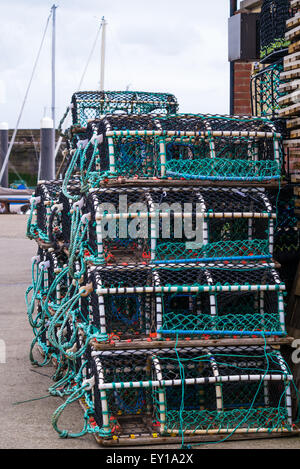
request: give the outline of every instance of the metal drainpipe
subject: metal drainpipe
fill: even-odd
[[[233,115],[234,113],[234,62],[230,62],[230,115]],[[230,17],[232,17],[236,11],[237,9],[237,0],[230,0]]]

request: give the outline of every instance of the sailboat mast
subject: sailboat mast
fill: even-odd
[[[105,66],[105,50],[106,30],[106,22],[104,17],[103,15],[102,22],[102,30],[101,49],[101,62],[100,81],[100,91],[104,91],[104,86]]]
[[[56,72],[55,68],[55,64],[56,56],[55,58],[56,48],[56,11],[57,7],[54,3],[51,8],[52,12],[52,100],[51,111],[51,115],[53,122],[54,130],[56,126],[55,121],[55,101],[56,99],[55,94],[55,78],[56,80],[55,72]]]

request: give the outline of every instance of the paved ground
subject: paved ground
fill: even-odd
[[[51,413],[62,403],[61,399],[52,397],[16,405],[16,402],[37,398],[47,395],[47,390],[51,382],[50,378],[52,371],[52,367],[40,368],[36,369],[31,366],[28,356],[32,333],[27,321],[25,310],[24,293],[31,279],[30,259],[36,252],[35,243],[26,239],[25,234],[27,217],[22,215],[0,215],[0,340],[5,341],[6,349],[6,363],[0,363],[0,448],[86,448],[95,449],[99,448],[91,435],[74,440],[70,439],[60,439],[51,426]],[[201,448],[228,449],[234,448],[269,449],[285,449],[300,448],[300,438],[290,438],[237,442],[233,441],[216,445],[201,445]],[[78,431],[82,422],[82,410],[75,404],[66,411],[61,423],[61,427]]]

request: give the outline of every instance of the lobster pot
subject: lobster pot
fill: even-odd
[[[276,129],[272,122],[256,117],[220,116],[182,114],[162,116],[149,114],[139,115],[117,115],[107,114],[99,119],[89,122],[85,133],[77,144],[85,147],[81,159],[85,160],[85,167],[90,165],[87,155],[87,147],[98,147],[99,156],[96,167],[98,174],[101,178],[109,177],[144,178],[152,177],[182,179],[233,180],[256,180],[260,181],[279,178],[282,164],[281,135]]]
[[[80,188],[80,184],[78,180],[74,179],[69,182],[64,191],[60,192],[57,203],[52,206],[49,221],[49,238],[53,246],[60,249],[67,246],[70,240],[72,217],[71,213],[73,206],[73,204],[81,198]]]
[[[186,266],[157,268],[153,273],[155,279],[156,291],[161,290],[161,293],[156,293],[156,318],[158,338],[163,338],[170,336],[197,338],[202,335],[220,336],[285,335],[283,292],[285,288],[274,268],[255,265],[235,265],[208,266],[207,268]]]
[[[137,213],[137,211],[145,212],[148,209],[144,199],[145,188],[110,188],[103,189],[91,190],[87,199],[86,208],[89,220],[88,235],[88,245],[90,249],[90,254],[93,255],[95,260],[109,263],[136,262],[143,262],[150,258],[150,224],[147,218],[134,218],[129,212]]]
[[[181,260],[211,260],[218,259],[223,260],[235,258],[260,259],[271,257],[273,249],[274,221],[276,214],[274,209],[263,189],[249,188],[209,188],[184,187],[176,188],[149,189],[147,196],[149,211],[152,215],[161,214],[151,219],[151,260],[155,262]]]
[[[102,333],[124,339],[138,340],[147,337],[163,339],[173,336],[195,339],[202,335],[228,336],[233,335],[285,335],[283,293],[285,288],[272,265],[239,264],[217,265],[168,264],[158,267],[151,265],[138,267],[134,265],[125,266],[99,267],[93,270],[89,281],[93,283],[93,290],[91,297],[93,324]]]
[[[80,91],[73,94],[71,102],[72,104],[72,113],[73,125],[78,125],[85,128],[89,120],[98,119],[105,114],[113,114],[122,111],[127,114],[146,114],[150,113],[165,114],[175,114],[178,109],[178,105],[176,97],[172,94],[166,93],[139,92],[129,91],[90,91],[84,92]]]
[[[61,260],[54,252],[50,252],[39,247],[37,253],[37,255],[32,258],[32,283],[33,287],[32,291],[33,293],[32,300],[36,301],[40,304],[41,299],[48,304],[43,307],[47,308],[50,303],[56,304],[59,296],[58,292],[60,287],[54,284],[56,277],[61,270],[60,264]],[[46,295],[48,295],[47,302],[46,299]]]
[[[257,116],[265,116],[274,119],[276,116],[280,107],[279,99],[285,94],[279,88],[282,81],[279,76],[283,70],[283,63],[281,61],[270,65],[255,73],[251,78],[251,91],[252,113]]]
[[[290,4],[289,0],[264,0],[262,3],[262,7],[260,17],[260,28],[261,54],[260,52],[261,60],[265,63],[272,63],[286,54],[287,48],[290,43],[285,37],[286,27],[286,22],[290,15],[289,12]]]
[[[93,291],[90,296],[92,323],[101,333],[106,334],[111,338],[128,339],[141,339],[156,333],[155,322],[155,309],[154,296],[145,292],[142,287],[140,292],[135,291],[135,287],[139,287],[142,285],[151,285],[151,270],[143,267],[139,268],[134,267],[127,269],[123,267],[104,268],[99,267],[91,272],[90,281],[93,285]],[[122,287],[120,293],[116,289],[110,290],[113,285]],[[98,294],[98,289],[106,289],[106,294]],[[128,293],[126,286],[130,285]],[[110,295],[110,291],[115,292]]]
[[[62,347],[66,352],[75,353],[82,349],[84,353],[86,348],[85,339],[84,326],[89,325],[89,303],[88,298],[82,295],[72,305],[72,307],[64,308],[64,302],[75,297],[78,291],[69,274],[69,270],[65,264],[62,268],[56,267],[52,274],[52,265],[57,266],[61,259],[51,252],[47,254],[50,264],[48,276],[49,280],[48,295],[48,301],[46,304],[49,320],[47,324],[46,336],[49,344],[58,361],[63,358]],[[85,354],[79,355],[72,361],[72,365],[79,371],[84,362]],[[82,276],[82,283],[86,284],[88,279],[86,271]],[[48,332],[50,325],[53,333]],[[58,316],[54,317],[55,313],[60,313]]]
[[[117,437],[122,438],[130,435],[141,436],[154,432],[164,436],[218,434],[287,431],[292,429],[291,398],[290,383],[292,379],[279,353],[263,347],[199,348],[174,349],[91,352],[94,362],[93,371],[95,375],[94,400],[98,426],[102,424],[102,431],[108,438]],[[272,352],[272,365],[269,370],[268,359]]]
[[[68,289],[70,280],[69,281],[66,265],[68,261],[66,254],[62,252],[58,253],[54,251],[46,251],[44,259],[45,270],[44,271],[44,287],[47,292],[48,298],[47,307],[53,311],[58,308],[66,294]]]
[[[132,435],[147,436],[151,433],[151,429],[156,432],[157,428],[154,424],[153,420],[154,416],[153,395],[151,387],[141,385],[146,380],[151,380],[152,375],[151,364],[151,354],[144,351],[131,350],[123,352],[92,352],[92,360],[91,373],[95,378],[95,383],[92,393],[95,411],[95,419],[97,424],[101,429],[101,434],[106,438],[120,437],[120,438]],[[141,384],[140,388],[124,389],[119,389],[119,383],[134,381],[139,380]],[[118,388],[114,389],[101,389],[108,384],[109,388],[115,382]]]
[[[51,207],[58,201],[62,183],[61,181],[56,181],[42,182],[38,183],[34,196],[31,200],[31,204],[34,204],[36,217],[35,224],[31,224],[31,229],[29,230],[34,232],[34,237],[39,239],[45,242],[49,242],[48,231],[49,224],[49,220],[51,213]]]
[[[276,229],[274,233],[274,258],[281,264],[297,265],[300,253],[300,233],[297,227],[298,219],[295,212],[296,208],[296,198],[291,187],[281,189],[277,207],[277,218]],[[275,199],[277,196],[276,192],[272,195]]]
[[[225,132],[211,132],[207,137],[200,138],[196,136],[194,138],[174,137],[166,140],[166,156],[165,171],[161,165],[161,173],[165,173],[166,176],[178,179],[223,180],[256,180],[260,181],[279,178],[281,159],[278,151],[277,154],[278,158],[274,161],[274,143],[270,135],[269,139],[265,137],[259,139],[246,132],[244,136],[227,136]]]
[[[56,352],[49,342],[48,337],[48,330],[51,319],[59,306],[63,293],[65,284],[67,280],[66,275],[60,276],[62,269],[62,265],[63,259],[54,253],[39,247],[36,256],[32,258],[32,288],[26,291],[28,313],[37,320],[38,328],[38,333],[35,329],[36,341],[42,354],[48,355]]]

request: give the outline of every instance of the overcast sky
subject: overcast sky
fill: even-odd
[[[105,16],[107,23],[107,38],[105,80],[105,90],[124,90],[128,85],[130,90],[174,92],[180,104],[180,112],[229,113],[229,70],[227,42],[227,20],[229,12],[229,0],[59,0],[57,9],[56,120],[60,120],[70,100],[72,93],[76,90],[97,32],[101,17]],[[12,129],[15,125],[53,0],[1,0],[0,27],[0,121],[7,121]],[[41,116],[50,114],[51,98],[51,27],[49,27],[46,40],[21,122],[20,128],[39,127]],[[85,90],[98,90],[100,78],[100,39],[81,88]]]

